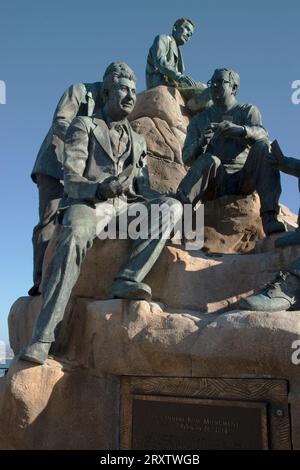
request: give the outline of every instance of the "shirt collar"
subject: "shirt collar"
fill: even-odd
[[[106,114],[103,108],[102,111],[103,118],[107,125],[109,129],[111,129],[117,126],[126,127],[127,123],[127,119],[126,118],[120,121],[114,121],[109,117],[111,116],[106,115]]]

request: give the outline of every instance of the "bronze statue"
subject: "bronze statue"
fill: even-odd
[[[146,70],[146,84],[148,89],[161,85],[173,86],[180,85],[192,86],[195,82],[189,77],[184,74],[184,65],[181,52],[180,47],[189,41],[193,34],[195,25],[192,21],[186,18],[180,18],[174,23],[172,33],[171,35],[160,35],[156,36],[148,54]]]
[[[37,156],[31,175],[33,181],[37,184],[39,193],[39,222],[34,229],[32,238],[33,246],[33,278],[34,286],[28,291],[29,295],[40,295],[39,289],[41,280],[44,255],[48,244],[54,232],[56,216],[59,203],[63,195],[63,157],[65,136],[69,126],[73,119],[77,116],[91,116],[102,104],[101,90],[102,86],[101,82],[93,83],[81,83],[71,86],[65,91],[60,100],[55,111],[51,127],[48,132],[42,144]]]
[[[294,310],[298,310],[300,306],[300,258],[298,258],[284,271],[279,272],[271,283],[268,284],[256,294],[244,299],[240,300],[240,307],[248,310],[267,311],[271,312],[275,311]],[[269,164],[274,167],[285,173],[295,176],[299,178],[299,190],[300,188],[300,160],[290,157],[284,156],[277,142],[276,140],[271,145],[272,151],[269,157]],[[275,246],[278,247],[295,246],[300,244],[300,229],[299,224],[300,212],[299,210],[298,222],[298,226],[295,232],[292,232],[276,239]]]
[[[256,106],[249,104],[240,104],[235,98],[240,85],[240,79],[237,73],[229,69],[216,69],[209,83],[214,105],[196,116],[190,122],[183,150],[183,161],[191,167],[179,186],[178,191],[178,197],[182,202],[195,204],[199,201],[203,202],[227,195],[247,195],[256,190],[260,196],[262,221],[265,233],[269,234],[286,230],[284,224],[276,220],[279,209],[278,200],[281,193],[280,176],[278,169],[271,167],[268,163],[269,147],[268,135],[262,124],[260,112]]]
[[[193,113],[204,109],[211,104],[209,91],[206,85],[196,81],[185,73],[184,65],[180,47],[187,43],[193,35],[195,25],[192,20],[185,18],[181,18],[175,21],[171,35],[167,35],[163,34],[156,36],[148,54],[146,69],[146,81],[147,89],[153,88],[160,85],[172,86],[177,87],[183,96],[187,101],[187,106]]]
[[[77,281],[82,263],[87,251],[92,245],[94,240],[98,235],[98,225],[104,218],[106,204],[110,203],[120,214],[125,196],[129,206],[139,203],[143,204],[150,210],[154,205],[167,206],[171,216],[169,226],[165,226],[158,220],[153,221],[160,226],[158,236],[151,237],[151,222],[148,228],[148,237],[135,239],[128,261],[116,277],[109,294],[109,298],[119,298],[151,300],[151,287],[142,282],[159,256],[173,227],[182,215],[182,206],[177,200],[150,189],[146,160],[147,152],[144,138],[133,131],[127,119],[134,107],[136,100],[136,80],[133,72],[125,63],[117,62],[108,66],[103,79],[103,90],[104,108],[91,117],[76,117],[68,129],[65,140],[64,185],[65,196],[61,202],[59,212],[62,225],[54,255],[46,271],[47,282],[43,291],[43,302],[33,335],[32,343],[19,354],[21,359],[42,364],[47,357],[51,343],[55,340],[54,333],[56,326],[62,319],[73,287]]]

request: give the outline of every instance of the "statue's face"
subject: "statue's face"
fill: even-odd
[[[178,45],[182,45],[189,41],[189,40],[193,34],[194,30],[194,28],[192,24],[188,22],[184,22],[173,31],[173,36],[175,40]]]
[[[230,80],[229,73],[225,71],[221,71],[214,74],[209,83],[212,99],[215,104],[221,104],[228,100],[234,93],[233,90],[233,85]]]
[[[135,82],[126,78],[116,78],[109,92],[107,97],[106,104],[107,111],[110,116],[113,120],[121,120],[128,116],[132,111],[135,105],[136,101],[136,86]]]

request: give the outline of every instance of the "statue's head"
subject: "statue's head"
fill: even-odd
[[[215,70],[213,75],[209,81],[208,84],[211,90],[211,95],[213,100],[215,104],[221,103],[228,100],[231,97],[235,97],[237,93],[240,86],[240,78],[238,73],[231,69],[219,68]]]
[[[122,120],[130,114],[135,106],[136,98],[136,78],[134,73],[130,67],[124,62],[112,62],[107,68],[103,77],[103,97],[106,111],[111,118],[116,121]]]
[[[182,45],[189,41],[189,40],[193,34],[195,26],[194,22],[191,20],[187,18],[181,18],[176,20],[173,26],[172,34],[178,46]]]

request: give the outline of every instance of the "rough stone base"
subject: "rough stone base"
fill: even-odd
[[[20,361],[13,365],[4,381],[5,385],[0,396],[1,415],[0,436],[0,449],[66,449],[74,450],[87,449],[118,449],[119,379],[115,377],[101,376],[96,377],[87,371],[77,368],[73,370],[64,364],[49,359],[44,366],[33,366],[28,363]]]
[[[115,300],[101,301],[78,299],[68,324],[68,342],[59,347],[59,339],[53,351],[56,361],[48,359],[44,366],[34,366],[20,360],[12,366],[7,377],[0,381],[5,384],[0,389],[0,442],[16,449],[118,449],[120,428],[119,401],[119,381],[122,376],[211,378],[257,379],[264,378],[285,380],[288,384],[291,409],[291,428],[292,444],[295,449],[300,449],[300,379],[299,366],[292,364],[293,342],[300,339],[300,312],[285,312],[271,313],[236,311],[222,314],[205,314],[193,311],[175,311],[154,303]]]

